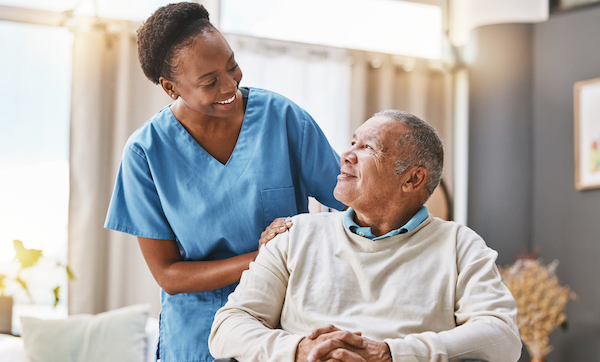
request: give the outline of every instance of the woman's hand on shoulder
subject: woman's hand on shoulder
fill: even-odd
[[[261,234],[259,242],[259,249],[265,244],[274,238],[278,234],[282,233],[288,230],[293,224],[290,216],[285,218],[278,218],[273,221]]]

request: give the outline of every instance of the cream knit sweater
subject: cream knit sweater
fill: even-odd
[[[353,234],[343,226],[343,213],[335,213],[304,214],[294,217],[292,228],[263,246],[256,260],[243,275],[240,283],[224,307],[217,312],[209,340],[210,352],[216,357],[235,357],[241,362],[293,362],[298,342],[314,328],[332,324],[341,329],[362,332],[362,336],[389,344],[393,361],[457,361],[468,358],[479,358],[492,362],[513,362],[519,359],[521,347],[516,320],[516,304],[510,292],[502,282],[495,264],[497,253],[486,246],[481,237],[467,227],[430,216],[412,232],[375,241]]]

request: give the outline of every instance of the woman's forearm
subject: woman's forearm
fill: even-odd
[[[169,294],[188,293],[193,293],[214,290],[224,287],[240,280],[242,272],[248,268],[250,262],[254,260],[258,252],[252,252],[225,259],[212,261],[185,261],[181,258],[177,244],[172,240],[161,240],[138,237],[138,242],[147,264],[153,276],[161,288]]]
[[[258,252],[256,251],[221,260],[211,261],[179,261],[171,264],[162,270],[158,282],[162,289],[169,294],[204,292],[221,288],[236,282],[240,280],[242,272],[248,268],[250,262],[254,260]]]
[[[178,245],[174,240],[165,240],[144,238],[137,236],[142,253],[153,276],[162,289],[169,294],[188,293],[194,293],[215,290],[239,281],[244,270],[248,269],[250,263],[256,258],[258,251],[248,253],[221,260],[209,261],[184,261],[181,257]],[[275,235],[284,232],[293,225],[290,217],[275,219],[265,230],[258,241],[259,247],[273,239]]]

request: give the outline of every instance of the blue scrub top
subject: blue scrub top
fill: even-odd
[[[333,192],[340,167],[339,158],[316,123],[308,113],[283,96],[262,89],[250,88],[244,119],[234,151],[225,166],[204,150],[177,120],[168,105],[138,129],[129,139],[125,147],[106,221],[105,227],[145,238],[177,240],[183,260],[218,260],[257,250],[260,234],[275,218],[289,216],[308,211],[308,196],[313,196],[323,204],[339,210],[345,206],[333,198]],[[212,361],[207,345],[208,337],[215,312],[224,304],[236,284],[215,291],[172,295],[161,292],[159,355],[161,362],[182,361]]]

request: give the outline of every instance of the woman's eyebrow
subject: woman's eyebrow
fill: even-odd
[[[197,80],[202,80],[200,79],[205,78],[213,75],[217,72],[216,70],[211,72],[210,72],[203,75],[197,78]],[[227,63],[231,62],[234,58],[234,53],[232,50],[232,52],[227,62]]]

